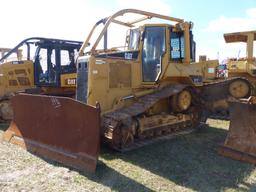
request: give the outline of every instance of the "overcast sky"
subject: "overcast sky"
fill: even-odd
[[[228,32],[234,32],[246,30],[256,30],[256,0],[216,0],[212,1],[200,0],[103,0],[11,0],[2,0],[0,14],[1,24],[0,47],[13,47],[22,40],[29,37],[36,36],[67,39],[84,41],[91,28],[95,22],[104,17],[108,16],[121,9],[128,8],[132,8],[141,9],[180,18],[194,22],[194,36],[197,43],[197,55],[207,54],[208,58],[214,59],[218,57],[221,59],[228,57],[236,57],[241,50],[242,57],[245,53],[245,45],[230,44],[226,45],[223,38],[223,33]]]

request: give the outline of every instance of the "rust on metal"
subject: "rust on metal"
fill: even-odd
[[[9,128],[4,134],[4,140],[24,147],[29,151],[45,158],[59,162],[63,164],[77,169],[84,170],[95,171],[100,148],[100,109],[95,107],[89,106],[70,98],[24,94],[20,94],[11,99],[14,111],[14,118]]]
[[[230,124],[229,131],[227,137],[223,146],[219,148],[218,152],[223,155],[234,159],[256,164],[256,108],[256,104],[253,104],[248,101],[229,101],[230,109]]]

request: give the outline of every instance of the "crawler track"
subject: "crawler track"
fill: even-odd
[[[229,79],[221,80],[210,83],[198,88],[192,87],[188,85],[173,85],[166,87],[151,94],[146,95],[140,98],[131,105],[127,107],[122,108],[115,111],[104,114],[102,119],[103,135],[105,142],[109,144],[113,149],[120,151],[125,151],[140,147],[162,139],[163,138],[169,138],[180,134],[189,132],[197,127],[207,119],[207,117],[215,115],[212,107],[214,102],[223,99],[228,99],[230,96],[229,91],[229,85],[234,81],[240,79],[247,82],[247,80],[243,78],[231,78]],[[142,133],[138,134],[138,122],[135,120],[142,115],[151,107],[159,101],[177,94],[188,87],[192,91],[193,105],[190,110],[189,110],[184,113],[177,113],[171,112],[175,119],[175,123],[166,125],[160,125],[156,127],[144,130]],[[229,116],[221,115],[217,118],[223,119],[227,119]]]
[[[174,114],[174,118],[177,118],[175,124],[166,126],[162,126],[151,129],[146,130],[141,134],[136,136],[136,133],[132,143],[128,144],[124,142],[124,137],[128,136],[132,130],[130,129],[133,127],[134,119],[143,113],[155,104],[162,99],[172,96],[178,93],[184,89],[190,87],[187,85],[174,85],[165,88],[157,92],[141,97],[139,100],[128,107],[122,108],[113,112],[105,114],[103,117],[104,127],[104,132],[106,140],[111,146],[113,148],[119,151],[125,151],[143,146],[150,143],[160,140],[163,138],[167,138],[184,133],[191,132],[186,130],[197,126],[200,122],[200,118],[199,112],[194,110],[189,112],[186,114]]]
[[[237,80],[241,80],[246,82],[248,85],[250,89],[248,95],[246,95],[246,98],[252,95],[254,89],[253,85],[249,82],[247,78],[243,77],[231,77],[233,78],[225,79],[208,83],[203,87],[202,93],[202,97],[204,104],[207,108],[208,112],[208,117],[215,119],[225,120],[229,120],[230,119],[229,114],[229,108],[227,100],[232,97],[229,92],[229,85],[233,82]],[[225,100],[227,106],[225,106],[225,105],[220,108],[215,108],[214,106],[216,102],[220,101],[221,100]]]

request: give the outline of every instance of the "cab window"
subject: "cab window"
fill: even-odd
[[[128,46],[128,50],[137,50],[139,46],[139,44],[140,32],[138,28],[136,29],[134,29],[130,30],[129,39]]]
[[[184,58],[184,33],[182,32],[171,32],[170,37],[171,35],[170,42],[170,49],[171,53],[170,54],[171,60],[180,61]]]
[[[143,38],[142,60],[142,62],[143,82],[152,82],[156,81],[161,72],[161,63],[162,57],[165,52],[166,48],[165,43],[165,27],[157,27],[153,26],[155,27],[145,27]]]
[[[171,31],[170,34],[170,60],[177,62],[182,62],[183,58],[184,60],[185,52],[185,48],[184,33],[183,31],[179,32],[181,31],[177,32]],[[196,44],[194,40],[193,39],[193,35],[191,30],[189,35],[190,39],[190,54],[191,58],[190,58],[193,63],[195,61],[196,51]]]

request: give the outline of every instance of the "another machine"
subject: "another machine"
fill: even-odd
[[[78,56],[78,52],[83,42],[64,40],[33,37],[35,38],[31,38],[25,39],[12,49],[5,49],[0,60],[0,101],[1,99],[0,108],[1,116],[3,120],[8,120],[12,119],[12,110],[9,104],[9,97],[19,92],[24,92],[38,94],[69,96],[71,97],[75,95],[76,85],[76,74],[75,55]],[[22,54],[26,55],[24,58]]]
[[[9,128],[4,134],[4,139],[9,142],[21,145],[28,150],[40,155],[79,169],[95,170],[100,147],[100,143],[105,143],[115,150],[124,151],[136,148],[155,141],[175,135],[189,133],[204,120],[205,109],[213,107],[213,102],[230,97],[242,98],[250,96],[250,83],[244,78],[234,78],[225,80],[217,78],[216,68],[218,64],[217,60],[195,62],[195,45],[192,32],[193,23],[176,18],[134,9],[125,9],[99,21],[95,24],[79,52],[80,56],[77,61],[77,100],[70,98],[22,94],[13,97],[14,118]],[[124,46],[108,48],[108,43],[114,43],[108,40],[111,31],[111,27],[117,24],[128,28]],[[103,28],[94,43],[90,42],[99,24],[103,24]],[[138,24],[153,18],[166,21],[158,23]],[[126,15],[139,17],[132,21],[127,21]],[[99,42],[103,42],[103,49],[98,48]],[[87,46],[91,44],[91,50],[86,50]],[[26,108],[26,114],[21,111]]]
[[[252,84],[256,85],[256,60],[254,56],[253,58],[253,50],[254,41],[256,41],[256,31],[243,31],[245,32],[228,33],[224,34],[224,38],[227,44],[228,43],[246,43],[246,57],[244,58],[233,59],[229,59],[227,66],[228,68],[228,76],[231,77],[244,77],[251,81],[253,83]]]
[[[255,95],[256,81],[256,60],[254,56],[253,58],[253,48],[254,42],[256,39],[256,31],[246,31],[242,32],[228,33],[224,34],[224,36],[226,43],[244,43],[246,46],[246,57],[238,58],[229,58],[227,64],[221,65],[219,65],[219,66],[218,73],[219,71],[218,77],[223,78],[243,77],[250,81],[251,84],[253,89],[252,90],[252,94]],[[228,104],[226,100],[222,100],[222,101],[215,102],[213,107],[212,109],[212,113],[211,118],[230,120],[229,112],[228,107],[227,109]],[[238,86],[240,85],[236,85],[234,86]]]
[[[230,108],[230,125],[228,134],[226,139],[224,145],[219,148],[219,153],[225,156],[230,157],[237,160],[245,161],[251,163],[256,164],[256,133],[256,119],[255,121],[256,113],[256,97],[253,96],[246,100],[232,100],[229,102]],[[246,52],[247,54],[245,58],[234,59],[230,59],[228,63],[228,77],[246,77],[250,81],[253,86],[253,95],[255,95],[256,77],[256,60],[253,56],[253,44],[256,39],[256,31],[247,31],[245,32],[241,32],[224,34],[224,37],[227,43],[240,42],[246,43]]]

